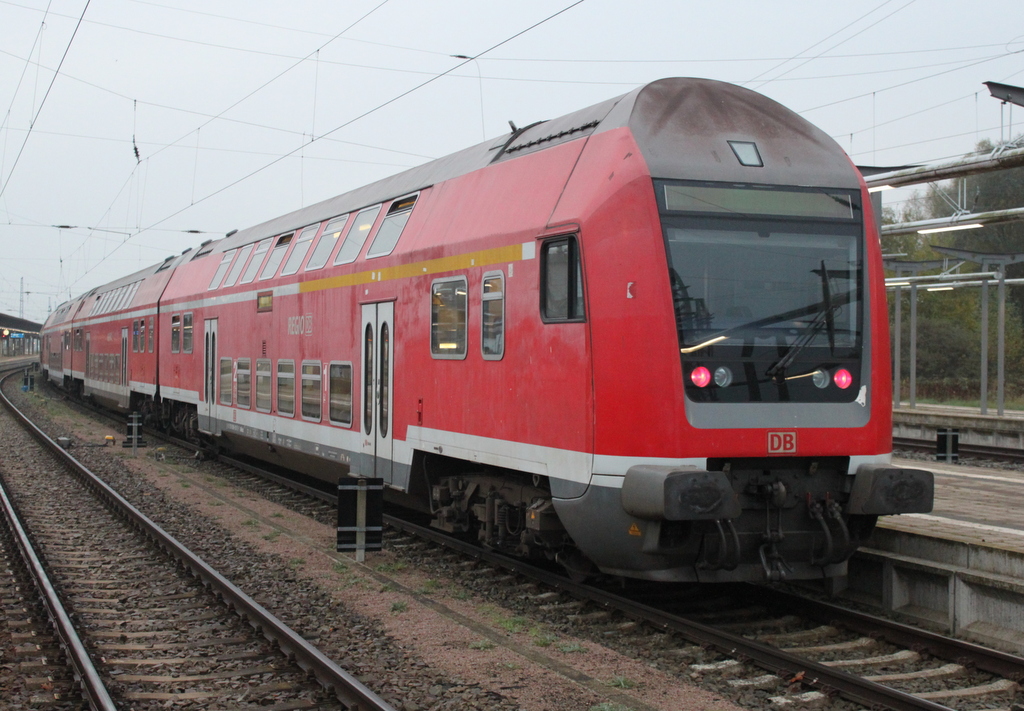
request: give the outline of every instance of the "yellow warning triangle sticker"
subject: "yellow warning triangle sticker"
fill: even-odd
[[[634,523],[633,523],[628,531],[629,535],[634,536],[641,536],[642,533],[639,527]]]

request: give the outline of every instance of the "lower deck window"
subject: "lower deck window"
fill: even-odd
[[[352,422],[352,365],[347,363],[331,363],[329,373],[329,418],[332,423],[346,426],[350,426]]]
[[[220,361],[219,384],[219,402],[223,405],[232,405],[232,359],[223,357]]]
[[[277,408],[278,414],[290,417],[294,415],[295,383],[295,366],[293,361],[279,361],[277,373],[277,394],[278,404]]]
[[[301,375],[301,409],[303,418],[319,421],[321,417],[321,363],[303,363]]]
[[[271,361],[268,359],[258,359],[256,362],[256,410],[263,412],[270,412],[271,408]]]
[[[437,280],[431,285],[431,353],[434,358],[445,359],[462,359],[466,357],[468,301],[467,296],[467,281],[465,277],[457,277]]]
[[[249,408],[251,404],[251,361],[247,358],[238,360],[236,379],[236,402],[238,407]]]

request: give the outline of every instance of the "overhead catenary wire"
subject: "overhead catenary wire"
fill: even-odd
[[[71,37],[68,42],[57,68],[53,75],[45,93],[32,119],[25,137],[5,181],[0,182],[0,198],[8,187],[30,137],[33,128],[39,117],[56,80],[60,73],[62,67],[87,11],[91,0],[87,0]]]
[[[576,0],[567,6],[504,39],[481,52],[440,73],[336,126],[317,138],[312,138],[301,146],[295,148],[260,167],[208,194],[193,203],[167,215],[126,239],[109,254],[114,252],[129,241],[133,237],[153,227],[160,225],[194,206],[220,194],[258,174],[300,151],[304,147],[336,132],[386,107],[450,74],[457,69],[497,48],[502,46],[544,24],[585,2],[585,0]],[[106,260],[106,256],[79,277],[71,286],[84,278]]]

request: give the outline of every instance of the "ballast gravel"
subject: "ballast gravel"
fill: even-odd
[[[124,434],[67,408],[51,393],[13,393],[15,399],[51,437],[71,436],[73,455],[99,474],[150,517],[400,711],[530,710],[645,711],[652,709],[733,711],[740,708],[715,693],[695,687],[646,663],[585,639],[576,639],[537,620],[524,619],[515,611],[475,594],[455,580],[429,576],[388,551],[370,555],[363,565],[334,552],[335,528],[271,502],[213,475],[213,465],[182,457],[179,450],[151,445],[135,455],[119,446],[98,446],[111,434],[119,445]]]

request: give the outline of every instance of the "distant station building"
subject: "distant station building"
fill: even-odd
[[[0,357],[4,357],[37,354],[40,350],[40,332],[42,324],[33,322],[6,314],[0,313]]]

